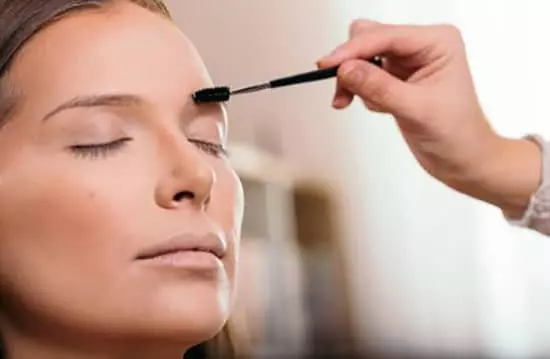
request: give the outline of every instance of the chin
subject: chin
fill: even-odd
[[[228,289],[222,289],[215,285],[202,283],[185,285],[185,289],[167,290],[163,293],[156,293],[153,301],[142,301],[153,304],[148,308],[144,308],[144,313],[139,318],[141,331],[146,335],[150,335],[159,340],[165,340],[173,342],[183,341],[193,345],[209,340],[219,333],[229,318],[231,298]]]

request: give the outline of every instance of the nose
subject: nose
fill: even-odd
[[[214,170],[201,153],[191,144],[180,139],[179,143],[169,145],[165,140],[162,145],[166,154],[166,165],[162,172],[163,174],[157,186],[156,193],[156,202],[160,207],[168,209],[175,209],[187,206],[192,206],[200,210],[206,210],[210,201],[214,185],[216,181],[216,175]]]

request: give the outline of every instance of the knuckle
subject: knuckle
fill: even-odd
[[[385,88],[377,84],[378,85],[373,85],[370,90],[370,94],[369,97],[372,104],[378,106],[387,102],[387,100],[390,96],[389,97],[390,93],[387,88]]]
[[[363,26],[363,20],[361,19],[355,19],[351,24],[349,28],[349,36],[350,38],[356,36],[361,30]]]
[[[439,25],[438,27],[441,34],[447,38],[457,40],[462,38],[462,35],[460,30],[457,26],[450,24],[445,24],[443,25]]]
[[[376,74],[376,72],[371,72],[367,77],[363,85],[363,92],[366,96],[366,100],[371,104],[377,107],[387,102],[388,99],[391,95],[390,88],[386,86],[385,82],[381,80],[379,75]]]
[[[357,19],[353,20],[349,28],[349,37],[353,37],[359,34],[364,31],[364,30],[377,24],[376,22],[360,18],[361,19]]]
[[[382,107],[379,106],[369,101],[363,101],[366,108],[375,113],[383,113],[385,112]]]

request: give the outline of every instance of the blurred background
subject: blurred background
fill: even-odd
[[[234,98],[229,105],[232,159],[244,183],[247,204],[243,233],[241,278],[235,313],[231,321],[238,347],[253,357],[307,357],[470,358],[550,358],[550,239],[508,225],[498,210],[453,192],[427,176],[413,159],[390,117],[368,113],[359,102],[341,113],[330,109],[334,81],[319,83]],[[547,37],[550,32],[550,3],[542,0],[263,0],[168,0],[176,21],[199,49],[217,84],[237,87],[315,68],[315,61],[347,38],[348,25],[355,18],[368,18],[384,22],[425,24],[453,23],[462,29],[479,95],[487,115],[501,134],[517,137],[532,132],[550,136],[547,83],[550,79],[550,47]]]

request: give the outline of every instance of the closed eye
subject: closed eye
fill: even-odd
[[[109,142],[105,143],[81,144],[72,146],[69,148],[71,152],[80,157],[93,159],[102,157],[106,157],[114,153],[123,148],[126,143],[133,140],[132,138],[126,137]]]
[[[223,145],[215,143],[202,140],[194,139],[188,139],[188,141],[194,145],[200,150],[210,155],[217,157],[228,157],[229,153],[228,152]]]

